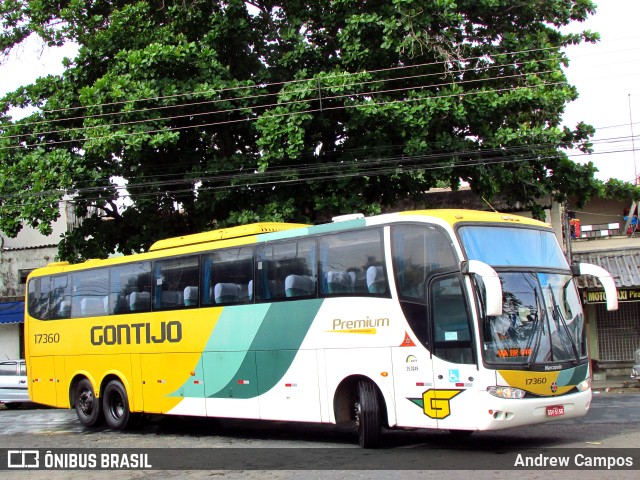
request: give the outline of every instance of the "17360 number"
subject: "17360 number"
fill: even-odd
[[[34,340],[35,344],[44,344],[59,343],[60,339],[60,334],[58,333],[54,333],[52,334],[34,334]]]
[[[547,382],[547,378],[543,377],[534,377],[532,378],[527,378],[526,381],[526,385],[537,385],[546,384]]]

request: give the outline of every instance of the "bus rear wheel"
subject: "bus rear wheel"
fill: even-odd
[[[357,399],[355,406],[356,423],[358,428],[359,441],[359,445],[364,448],[375,448],[380,445],[381,437],[381,423],[382,419],[379,398],[375,385],[370,380],[362,380],[358,382],[357,395]]]
[[[79,381],[76,387],[75,396],[75,407],[76,413],[80,421],[84,426],[91,427],[98,425],[102,422],[103,419],[101,405],[99,399],[97,399],[91,382],[86,378]]]
[[[103,398],[103,406],[105,421],[110,428],[117,430],[124,430],[133,423],[134,415],[130,412],[128,398],[124,385],[119,380],[112,380],[107,385],[104,391]]]

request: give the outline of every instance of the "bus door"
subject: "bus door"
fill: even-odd
[[[430,405],[428,398],[434,388],[433,379],[433,371],[431,355],[424,347],[428,337],[427,310],[426,304],[403,302],[402,307],[404,316],[409,322],[412,328],[412,332],[406,332],[404,340],[401,345],[392,347],[392,356],[394,387],[396,402],[396,413],[398,425],[408,427],[437,428],[437,417],[427,415]],[[428,399],[425,405],[425,394]]]
[[[475,429],[477,409],[477,390],[476,385],[480,384],[479,372],[473,346],[470,309],[467,303],[460,274],[455,273],[436,277],[429,282],[429,296],[432,343],[433,389],[424,394],[425,415],[437,420],[438,428],[445,429],[462,429],[471,430]]]

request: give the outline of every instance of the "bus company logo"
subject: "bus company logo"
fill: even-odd
[[[389,327],[390,323],[389,318],[383,318],[373,319],[368,316],[365,319],[351,320],[333,319],[332,330],[327,330],[327,332],[336,333],[367,334],[376,335],[378,327],[379,328]]]
[[[162,322],[157,326],[152,327],[150,323],[122,324],[116,325],[100,325],[92,327],[90,333],[91,344],[96,346],[105,345],[140,344],[179,343],[182,339],[182,324],[178,321],[171,321],[169,322]]]
[[[552,393],[556,393],[558,389],[558,386],[556,382],[553,382],[550,387]]]
[[[451,413],[450,401],[465,390],[458,389],[429,389],[423,393],[422,398],[407,398],[412,402],[423,409],[424,414],[430,418],[435,419],[446,419]]]

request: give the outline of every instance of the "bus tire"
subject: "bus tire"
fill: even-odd
[[[130,412],[128,398],[125,387],[119,380],[112,380],[107,385],[103,394],[103,408],[105,420],[108,426],[115,430],[123,430],[133,424],[134,415]]]
[[[381,423],[382,419],[379,398],[375,385],[369,380],[361,380],[358,382],[357,395],[357,400],[355,405],[356,423],[358,428],[359,444],[362,448],[375,448],[380,445],[381,435]]]
[[[96,396],[92,384],[88,379],[84,378],[77,383],[75,394],[75,407],[76,413],[81,423],[87,427],[93,427],[98,425],[102,422],[104,418],[102,414],[101,402]]]

